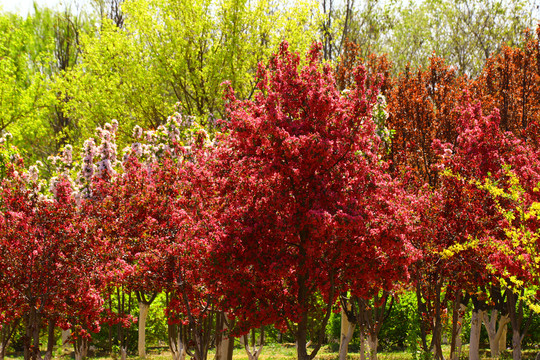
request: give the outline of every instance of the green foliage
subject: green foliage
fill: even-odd
[[[388,319],[384,322],[379,335],[379,343],[384,351],[402,351],[413,344],[412,342],[416,343],[415,338],[419,338],[418,319],[416,309],[416,295],[412,292],[404,292],[394,304]]]
[[[310,19],[315,7],[313,3],[299,1],[287,7],[274,6],[265,0],[254,2],[242,0],[204,1],[183,0],[125,1],[122,8],[125,15],[124,28],[119,28],[108,19],[104,19],[99,34],[95,36],[87,35],[82,38],[83,60],[62,82],[62,86],[69,95],[68,112],[77,119],[82,130],[86,134],[98,125],[115,118],[121,120],[120,137],[129,133],[136,123],[146,128],[155,128],[166,121],[175,104],[179,102],[183,114],[196,116],[198,122],[204,126],[208,125],[208,114],[222,115],[223,109],[222,89],[221,84],[229,80],[241,98],[249,98],[255,90],[254,76],[259,61],[265,61],[285,37],[294,49],[304,51],[315,37],[315,31]]]
[[[0,71],[0,131],[9,130],[14,134],[16,144],[22,137],[21,128],[26,124],[31,124],[39,118],[40,112],[48,101],[44,75],[34,69],[35,63],[43,60],[41,55],[33,55],[30,48],[32,35],[24,20],[16,15],[12,14],[0,14]]]
[[[78,37],[81,32],[89,30],[89,20],[84,13],[73,15],[67,7],[64,11],[56,11],[46,8],[41,8],[36,5],[33,13],[24,19],[13,14],[0,14],[0,28],[3,35],[0,39],[0,79],[0,128],[9,130],[14,136],[14,142],[31,162],[39,159],[44,160],[50,155],[55,153],[67,142],[73,139],[74,124],[64,114],[62,108],[66,100],[64,91],[57,86],[57,80],[67,70],[77,62],[79,52]]]
[[[167,324],[167,320],[165,315],[166,299],[165,294],[161,293],[162,294],[158,294],[156,298],[150,307],[146,325],[146,336],[147,346],[162,346],[166,344],[166,340],[168,336]]]
[[[429,58],[433,53],[446,59],[448,63],[455,65],[460,72],[475,76],[480,72],[487,58],[500,50],[503,44],[515,45],[520,43],[522,32],[527,28],[535,25],[532,18],[532,4],[526,0],[440,0],[406,1],[393,0],[384,2],[372,1],[362,2],[361,6],[351,8],[349,25],[340,29],[344,36],[361,45],[363,49],[362,56],[366,57],[371,53],[386,53],[393,63],[395,72],[403,72],[408,64],[414,68],[428,65]],[[346,10],[336,12],[336,17],[344,18]],[[334,38],[341,39],[336,34]]]

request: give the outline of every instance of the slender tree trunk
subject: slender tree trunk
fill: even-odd
[[[340,341],[339,356],[339,360],[346,360],[348,352],[348,346],[353,336],[354,330],[356,325],[350,322],[345,312],[342,307],[341,314],[341,328]]]
[[[482,321],[482,310],[473,309],[471,320],[470,340],[469,347],[469,360],[480,360],[479,351],[479,346],[481,329]]]
[[[88,350],[88,340],[85,338],[77,338],[74,342],[74,346],[75,360],[83,360],[87,358]]]
[[[146,322],[150,308],[150,304],[145,303],[143,302],[139,302],[139,310],[138,333],[138,354],[140,358],[146,358],[145,337],[145,332]]]
[[[483,321],[486,328],[488,334],[491,356],[491,357],[496,358],[500,356],[500,339],[503,334],[504,328],[509,321],[510,321],[508,315],[503,315],[499,318],[498,316],[499,312],[494,308],[491,312],[491,316],[488,316],[487,312],[483,312]],[[496,327],[498,322],[498,328]]]
[[[499,340],[499,353],[501,353],[506,350],[507,346],[507,337],[508,325],[506,324],[502,326],[501,336]]]
[[[442,351],[442,329],[441,306],[441,298],[442,279],[438,279],[436,284],[435,293],[434,303],[435,317],[435,321],[433,331],[432,343],[434,355],[435,360],[445,360]]]
[[[54,334],[55,329],[55,325],[54,321],[50,320],[48,326],[48,327],[47,349],[44,358],[44,360],[51,360],[52,358],[55,342],[56,344],[55,332]]]
[[[258,360],[259,357],[262,352],[263,347],[264,343],[264,328],[261,328],[261,331],[258,344],[258,348],[257,346],[255,329],[252,329],[252,341],[251,343],[252,349],[250,349],[249,342],[247,335],[244,336],[244,345],[246,352],[248,356],[248,360]]]
[[[521,360],[522,356],[522,351],[521,346],[522,348],[521,334],[519,329],[520,328],[516,329],[513,328],[512,335],[513,333],[512,339],[512,343],[513,347],[512,356],[513,360]]]
[[[361,331],[359,337],[360,335],[360,360],[366,360],[366,355],[365,357],[366,351],[366,345],[365,336],[363,331]]]
[[[422,291],[419,280],[417,281],[416,286],[417,310],[418,317],[419,319],[422,348],[424,352],[428,352],[430,350],[427,344],[427,334],[426,325],[422,315],[423,314],[427,313],[427,309],[426,304],[422,299]]]
[[[145,343],[146,335],[145,331],[146,327],[146,322],[148,315],[150,307],[157,295],[157,293],[152,293],[147,299],[147,295],[141,291],[136,291],[136,295],[139,307],[138,337],[138,354],[140,358],[146,358],[146,341]]]
[[[186,351],[185,344],[183,340],[182,333],[183,333],[182,328],[183,325],[179,324],[172,324],[168,323],[168,338],[169,348],[172,354],[173,360],[184,360],[186,356]]]
[[[117,288],[118,304],[118,313],[121,317],[131,313],[132,299],[132,291],[126,292],[124,288]],[[117,325],[120,356],[122,360],[126,360],[127,356],[127,351],[129,340],[129,330],[119,324]],[[125,303],[127,299],[127,304]]]
[[[9,345],[13,334],[19,325],[21,319],[19,318],[9,323],[4,324],[0,329],[0,360],[4,359],[6,354],[7,348]]]
[[[69,329],[67,330],[63,330],[62,329],[61,334],[62,347],[65,351],[67,348],[70,336],[70,331]]]
[[[463,326],[463,316],[467,308],[466,305],[461,302],[461,296],[459,296],[454,303],[452,331],[451,347],[450,360],[459,360],[462,348],[462,341],[461,337]]]
[[[307,350],[307,330],[308,316],[307,311],[304,311],[298,324],[298,328],[296,336],[297,350],[297,356],[298,360],[311,360],[308,355]]]
[[[41,360],[39,334],[41,319],[40,315],[35,307],[36,306],[31,306],[29,313],[26,317],[25,326],[24,355],[25,360]]]
[[[526,335],[532,319],[532,315],[528,317],[527,321],[524,322],[524,302],[521,297],[524,293],[524,289],[520,289],[520,295],[516,294],[510,288],[507,292],[507,303],[508,313],[512,327],[512,356],[514,360],[520,360],[522,356],[522,343],[523,339]]]
[[[5,343],[2,338],[2,343],[0,343],[0,360],[4,360],[7,348],[9,344],[9,338]]]
[[[378,338],[377,334],[368,334],[367,339],[369,350],[369,359],[372,360],[377,360],[377,352],[378,342]]]
[[[216,351],[215,360],[232,360],[233,351],[234,345],[234,338],[228,335],[228,330],[227,319],[226,314],[222,313],[218,313],[216,317]]]

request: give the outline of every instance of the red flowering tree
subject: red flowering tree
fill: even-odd
[[[94,242],[88,238],[84,220],[79,216],[69,183],[64,177],[51,185],[54,196],[49,199],[40,194],[37,179],[37,169],[32,166],[28,172],[10,165],[1,185],[0,206],[0,268],[2,272],[0,283],[2,295],[7,295],[0,304],[0,314],[21,315],[25,329],[25,337],[24,341],[25,359],[40,359],[40,329],[47,322],[52,329],[56,324],[66,328],[79,328],[74,334],[78,337],[86,337],[88,331],[99,331],[98,315],[101,309],[102,301],[99,295],[99,268],[94,260]]]
[[[465,104],[458,128],[459,135],[455,145],[435,143],[435,149],[443,157],[442,164],[446,169],[442,181],[441,189],[447,189],[446,199],[452,202],[453,216],[446,218],[455,220],[444,225],[453,230],[452,237],[461,234],[461,240],[446,248],[442,253],[453,254],[453,258],[448,269],[453,280],[469,287],[471,292],[478,288],[496,288],[500,286],[499,277],[507,283],[507,312],[512,322],[514,358],[518,359],[521,355],[521,340],[526,327],[518,315],[525,304],[513,292],[522,290],[529,285],[536,284],[537,279],[522,269],[523,251],[519,246],[515,246],[502,229],[508,228],[508,220],[501,209],[512,209],[516,207],[515,200],[510,197],[502,198],[496,202],[490,194],[488,188],[480,185],[486,181],[505,187],[504,191],[509,191],[513,181],[510,177],[510,171],[522,187],[522,204],[530,204],[539,199],[535,189],[540,180],[538,153],[534,145],[519,139],[512,133],[502,131],[499,124],[500,118],[497,110],[490,116],[483,116],[480,104],[472,106],[465,100]],[[530,226],[533,232],[538,225],[537,221],[521,223]],[[507,279],[511,277],[521,279],[522,283],[518,286]],[[507,249],[513,249],[513,256],[508,256]],[[493,353],[497,344],[492,341],[491,347]]]
[[[224,304],[244,329],[274,322],[282,330],[288,329],[295,334],[299,360],[312,359],[320,348],[327,322],[338,294],[348,289],[352,279],[360,276],[363,281],[354,283],[356,294],[369,296],[373,287],[391,288],[396,280],[407,276],[407,241],[396,234],[378,210],[385,208],[387,192],[380,190],[391,181],[384,174],[385,166],[378,156],[380,140],[375,133],[372,111],[378,92],[377,86],[366,88],[366,71],[360,67],[356,69],[354,87],[345,95],[337,90],[332,70],[320,62],[320,46],[314,46],[308,54],[305,66],[301,66],[300,57],[288,51],[287,43],[283,43],[267,68],[260,66],[258,74],[258,90],[253,101],[239,101],[229,88],[227,114],[223,122],[227,135],[222,135],[208,163],[214,183],[211,189],[217,196],[220,227],[211,234],[215,240],[213,265],[220,269],[219,285],[224,293]],[[309,319],[316,319],[317,329],[308,329]],[[309,339],[314,343],[314,350],[309,354],[306,346]]]
[[[211,338],[210,331],[216,311],[212,303],[213,298],[202,283],[202,275],[208,267],[206,262],[207,232],[199,237],[198,225],[213,223],[204,214],[210,214],[207,207],[208,201],[200,198],[199,194],[207,194],[193,186],[195,178],[191,176],[196,168],[195,158],[203,139],[197,133],[190,152],[181,145],[179,124],[175,120],[182,120],[180,114],[176,114],[168,123],[154,131],[147,131],[143,140],[141,127],[135,127],[134,135],[137,140],[128,150],[118,171],[106,164],[97,166],[103,170],[92,178],[88,210],[96,221],[95,227],[109,247],[109,257],[115,261],[117,277],[111,281],[109,291],[116,291],[118,299],[129,299],[119,301],[116,314],[109,313],[110,320],[119,326],[122,356],[126,356],[128,338],[126,329],[131,323],[125,321],[130,309],[120,306],[128,303],[132,293],[136,294],[140,307],[139,328],[139,355],[144,356],[144,326],[149,305],[158,292],[165,292],[167,296],[167,315],[169,324],[169,341],[174,360],[180,358],[187,353],[197,359],[202,360],[206,359]],[[102,140],[98,152],[115,148],[113,141],[114,130],[111,126],[112,133],[108,130],[102,130]],[[88,149],[87,154],[93,154],[93,149]],[[102,162],[108,157],[101,155]]]

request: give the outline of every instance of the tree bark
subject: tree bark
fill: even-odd
[[[38,311],[35,306],[31,306],[25,320],[25,328],[24,351],[24,356],[25,360],[41,360],[40,348],[39,333],[41,322],[41,317]]]
[[[501,353],[506,350],[507,346],[507,334],[508,326],[506,323],[502,328],[501,336],[499,340],[499,353]]]
[[[9,345],[12,336],[18,326],[20,322],[20,318],[18,318],[10,323],[4,324],[0,329],[0,360],[4,360],[7,348]]]
[[[461,296],[459,296],[459,300],[457,297],[454,305],[453,322],[452,336],[451,343],[451,347],[450,360],[459,360],[461,354],[462,346],[462,341],[461,337],[463,326],[463,316],[467,308],[467,306],[461,302]]]
[[[378,338],[377,334],[368,334],[367,339],[369,350],[369,359],[372,360],[377,360],[377,352],[378,342]]]
[[[228,320],[225,313],[219,313],[216,317],[216,351],[215,360],[232,360],[233,351],[234,345],[234,338],[229,336],[228,331],[228,326],[227,324]]]
[[[48,330],[47,349],[44,358],[44,360],[51,360],[53,355],[54,346],[56,342],[54,331],[55,331],[55,325],[54,321],[50,320],[48,326]]]
[[[146,358],[145,337],[145,333],[146,321],[148,316],[150,305],[143,302],[139,302],[139,310],[138,333],[138,354],[140,358]]]
[[[302,310],[298,324],[296,328],[296,334],[297,352],[298,360],[312,360],[320,349],[323,341],[327,324],[331,314],[335,291],[334,272],[329,274],[329,286],[330,292],[328,297],[332,300],[326,305],[325,316],[316,332],[316,336],[313,340],[314,347],[309,355],[307,351],[308,323],[308,311],[311,294],[308,284],[309,274],[304,272],[305,263],[307,256],[306,250],[303,245],[308,241],[308,234],[307,230],[300,231],[299,262],[299,271],[297,277],[298,292],[297,301],[297,306]]]
[[[498,316],[499,312],[496,308],[491,311],[491,316],[488,316],[487,312],[483,312],[483,321],[486,328],[488,334],[491,356],[491,357],[496,358],[500,356],[500,348],[499,350],[501,336],[502,336],[506,324],[510,321],[507,315]],[[499,324],[497,329],[497,323]]]
[[[366,351],[365,336],[363,332],[361,332],[359,336],[360,336],[360,360],[366,360],[366,356],[365,355]]]
[[[88,352],[88,340],[84,338],[76,338],[74,342],[74,346],[75,360],[82,360],[86,359]]]
[[[434,299],[435,321],[433,328],[433,332],[432,343],[434,355],[435,360],[444,360],[442,349],[442,330],[441,307],[441,298],[442,279],[438,279],[435,285],[435,295]]]
[[[168,323],[168,338],[169,348],[172,354],[173,360],[184,360],[186,356],[186,346],[183,337],[183,328],[182,330],[183,325],[179,324],[172,324]]]
[[[244,335],[243,340],[244,338],[244,347],[248,356],[248,360],[258,360],[259,357],[262,352],[263,347],[264,343],[264,328],[261,328],[261,332],[260,334],[258,347],[257,348],[256,340],[256,336],[255,329],[252,329],[252,345],[252,349],[250,349],[249,342],[247,335]],[[232,355],[231,358],[232,360]]]
[[[354,331],[356,325],[354,323],[350,322],[346,313],[342,307],[341,314],[341,328],[340,341],[339,356],[339,360],[346,360],[348,352],[348,345],[352,339]]]
[[[481,327],[482,324],[483,310],[473,309],[471,320],[470,342],[469,345],[469,360],[480,360],[479,353],[479,346]]]
[[[65,351],[67,348],[68,343],[69,341],[70,335],[70,331],[69,329],[67,330],[62,330],[61,335],[62,347]]]
[[[524,293],[524,289],[520,289],[520,294],[513,292],[512,289],[507,289],[507,305],[508,313],[512,327],[512,356],[514,360],[520,360],[522,356],[522,343],[523,339],[526,335],[532,319],[531,315],[524,323],[524,300],[521,298]]]
[[[512,356],[513,360],[521,360],[522,356],[522,351],[521,347],[522,345],[521,336],[519,328],[517,329],[513,329],[512,334],[513,334],[512,339],[512,343],[513,347]]]
[[[157,293],[152,293],[148,299],[147,298],[145,293],[141,291],[137,291],[136,296],[138,301],[139,309],[138,334],[138,353],[139,357],[144,358],[146,357],[146,348],[145,335],[146,322],[149,311],[150,306],[156,298]]]

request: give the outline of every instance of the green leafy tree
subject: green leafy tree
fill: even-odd
[[[125,19],[121,29],[109,19],[103,19],[98,36],[84,36],[82,40],[83,56],[82,62],[64,80],[63,86],[69,97],[68,107],[70,115],[78,119],[81,128],[89,130],[113,118],[122,119],[119,134],[121,142],[136,124],[149,128],[155,128],[166,121],[175,104],[179,102],[183,113],[188,116],[195,116],[203,126],[213,127],[210,114],[222,115],[223,104],[221,83],[228,79],[242,98],[249,98],[253,93],[256,85],[252,80],[260,61],[265,61],[283,38],[287,38],[295,49],[304,50],[315,37],[315,27],[310,17],[316,9],[315,4],[299,1],[285,7],[262,0],[251,2],[243,0],[205,1],[180,0],[124,1],[121,7]]]
[[[45,83],[45,77],[39,72],[35,71],[31,65],[32,61],[40,62],[40,55],[30,56],[29,46],[31,34],[26,27],[22,18],[13,14],[5,13],[0,15],[0,72],[0,131],[9,130],[14,134],[16,144],[22,135],[18,130],[26,124],[31,123],[38,118],[41,110],[45,107],[47,94]]]

